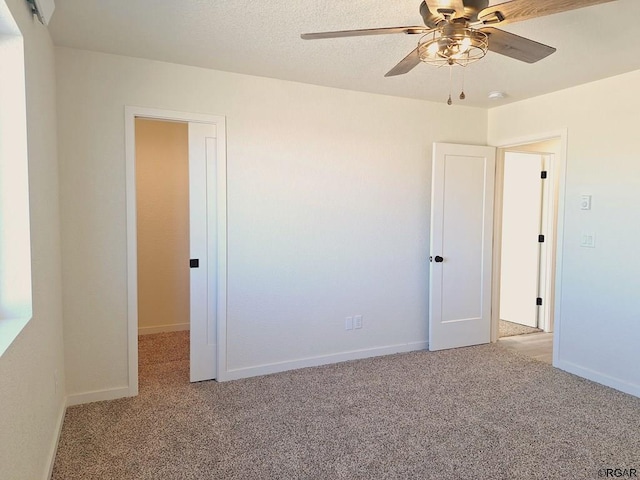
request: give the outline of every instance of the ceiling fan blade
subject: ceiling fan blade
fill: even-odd
[[[442,14],[449,11],[455,12],[455,17],[460,17],[464,16],[464,5],[463,0],[425,0],[429,10],[434,15],[439,13]]]
[[[538,0],[534,1],[528,0],[513,0],[486,8],[479,12],[478,19],[493,24],[497,23],[506,24],[567,11],[604,3],[607,3],[616,0]]]
[[[431,30],[424,26],[409,26],[407,27],[391,27],[368,29],[338,31],[311,33],[307,33],[301,34],[301,38],[306,40],[361,36],[392,34],[400,33],[409,34],[424,34]]]
[[[500,54],[528,63],[534,63],[550,55],[556,51],[556,48],[495,28],[491,27],[480,28],[480,30],[488,35],[488,49],[496,53]]]
[[[419,49],[418,47],[411,52],[402,60],[398,64],[385,74],[385,77],[395,76],[405,74],[409,72],[421,62],[419,54]]]

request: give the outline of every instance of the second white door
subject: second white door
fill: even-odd
[[[532,327],[538,327],[538,307],[535,302],[539,294],[540,266],[540,247],[539,236],[542,232],[541,225],[542,199],[542,184],[543,156],[539,154],[527,153],[505,152],[504,163],[504,179],[502,221],[500,300],[500,319]]]
[[[433,152],[430,284],[429,349],[436,350],[488,343],[490,339],[491,323],[491,294],[493,218],[495,167],[495,148],[489,147],[436,143]]]

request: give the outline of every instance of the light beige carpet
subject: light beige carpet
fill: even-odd
[[[187,335],[146,340],[164,351],[149,352],[153,363],[141,358],[139,397],[71,407],[67,412],[53,474],[53,480],[200,479],[248,480],[335,479],[597,479],[600,468],[640,468],[640,399],[579,378],[494,345],[488,345],[437,352],[417,352],[337,364],[224,383],[210,382],[188,383]]]
[[[519,324],[502,320],[499,320],[499,338],[519,335],[526,334],[542,332],[542,330],[540,329]]]

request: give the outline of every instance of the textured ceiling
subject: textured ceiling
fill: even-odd
[[[56,10],[49,27],[56,45],[151,59],[228,71],[355,90],[444,102],[448,96],[449,70],[421,64],[405,75],[385,79],[384,74],[414,48],[419,36],[392,35],[305,41],[300,39],[300,33],[321,31],[392,26],[422,25],[418,0],[272,0],[259,2],[246,0],[56,0]],[[535,96],[611,76],[640,69],[640,31],[636,19],[640,18],[640,0],[617,0],[613,2],[504,26],[504,30],[556,47],[557,53],[535,64],[527,64],[490,52],[480,61],[464,69],[466,100],[455,102],[477,107],[490,107]],[[493,90],[504,91],[509,97],[497,102],[487,100],[487,94]],[[462,68],[454,68],[454,100],[459,93]],[[629,92],[611,92],[615,95]]]

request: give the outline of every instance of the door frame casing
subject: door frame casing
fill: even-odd
[[[491,342],[497,342],[498,336],[500,293],[501,243],[502,221],[502,196],[504,181],[504,152],[510,150],[517,151],[518,147],[553,140],[559,140],[559,153],[554,156],[554,170],[551,176],[556,176],[555,207],[555,223],[554,238],[547,239],[553,246],[553,259],[547,262],[548,285],[546,289],[548,299],[546,299],[550,324],[553,329],[554,338],[553,365],[557,363],[559,339],[561,332],[561,317],[560,313],[561,301],[562,248],[564,235],[564,211],[566,184],[568,134],[567,129],[560,130],[511,139],[496,146],[498,149],[496,175],[496,183],[494,209],[494,247],[493,264]]]
[[[209,252],[208,258],[217,258],[217,277],[218,281],[216,322],[217,340],[217,379],[222,381],[226,370],[227,291],[227,184],[226,161],[226,120],[224,116],[175,111],[137,106],[125,106],[125,148],[126,180],[126,220],[127,242],[127,294],[128,396],[138,395],[138,286],[137,263],[137,213],[136,190],[135,135],[135,119],[140,118],[191,123],[204,123],[216,125],[217,132],[216,199],[216,218],[217,252]]]

